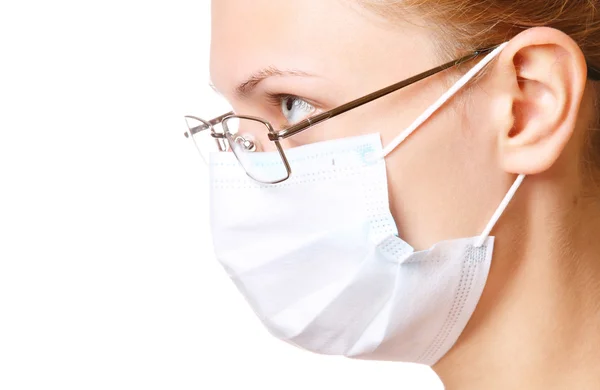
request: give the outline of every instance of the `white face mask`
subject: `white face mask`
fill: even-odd
[[[294,345],[314,352],[359,358],[411,362],[433,365],[452,347],[465,327],[481,296],[489,272],[494,240],[488,235],[525,176],[518,178],[481,236],[440,242],[428,250],[415,252],[411,246],[399,238],[389,207],[385,160],[381,157],[390,152],[505,47],[501,46],[477,65],[431,108],[384,150],[378,134],[334,140],[303,146],[285,151],[294,173],[287,181],[276,185],[261,185],[248,178],[232,153],[215,153],[211,155],[211,222],[216,255],[258,316],[273,335]],[[263,152],[260,158],[263,165],[266,161]]]

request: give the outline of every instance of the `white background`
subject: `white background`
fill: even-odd
[[[325,357],[298,350],[272,338],[264,330],[213,257],[208,227],[206,173],[192,144],[184,138],[183,114],[215,114],[208,86],[209,1],[205,0],[160,2],[154,1],[3,1],[0,6],[0,389],[287,389],[441,389],[441,384],[428,368],[414,365],[356,361],[337,357]]]

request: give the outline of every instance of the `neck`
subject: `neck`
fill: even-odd
[[[448,389],[531,389],[600,388],[600,276],[600,207],[573,190],[577,185],[553,185],[551,180],[530,177],[526,180],[517,197],[519,201],[507,210],[495,232],[497,241],[488,282],[477,308],[467,327],[451,351],[433,367]]]

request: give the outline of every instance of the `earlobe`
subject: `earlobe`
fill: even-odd
[[[567,35],[558,30],[549,28],[533,28],[514,37],[500,56],[497,68],[503,79],[509,86],[512,120],[498,133],[498,141],[503,167],[507,172],[532,175],[546,171],[555,163],[571,138],[576,127],[579,108],[586,84],[586,62],[578,45]]]

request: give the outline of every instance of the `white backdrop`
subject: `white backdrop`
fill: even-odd
[[[208,227],[206,173],[194,147],[183,136],[185,114],[215,113],[208,85],[209,2],[205,0],[160,2],[127,0],[117,1],[2,1],[0,9],[0,389],[233,389],[237,388],[284,389],[441,389],[441,384],[428,368],[414,365],[355,361],[341,358],[319,356],[296,349],[268,335],[213,257]]]

